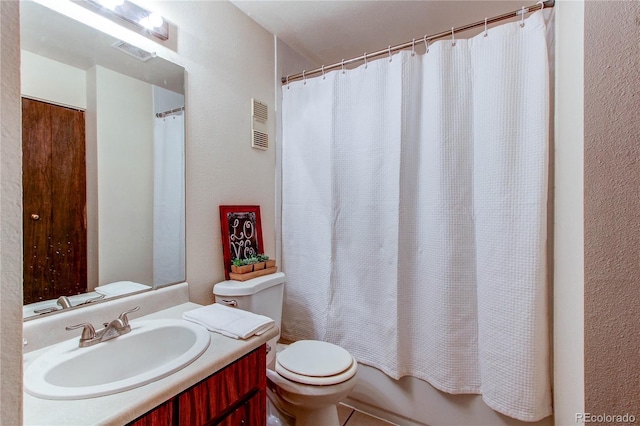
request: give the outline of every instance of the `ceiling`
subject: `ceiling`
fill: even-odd
[[[393,45],[447,30],[453,27],[479,21],[533,4],[537,0],[519,1],[506,0],[498,1],[468,0],[426,1],[389,0],[385,1],[360,0],[356,1],[330,1],[230,0],[240,9],[255,21],[318,66],[334,63]],[[467,37],[474,34],[466,33],[461,37]]]

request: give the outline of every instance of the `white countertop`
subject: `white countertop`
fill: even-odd
[[[245,355],[277,335],[278,331],[276,326],[263,334],[246,340],[236,340],[212,332],[209,347],[198,359],[179,371],[165,378],[131,390],[101,397],[77,400],[49,400],[34,397],[24,392],[24,425],[38,425],[47,426],[62,425],[66,426],[105,425],[123,425],[139,417],[157,406]],[[201,307],[194,303],[185,303],[180,305],[141,317],[140,319],[180,319],[183,312]],[[24,367],[48,349],[48,347],[24,354]]]

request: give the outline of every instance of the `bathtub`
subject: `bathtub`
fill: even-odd
[[[503,415],[494,411],[485,404],[480,395],[452,395],[439,391],[423,380],[412,377],[404,377],[399,380],[394,380],[375,368],[361,364],[358,367],[358,381],[354,390],[348,399],[342,402],[347,405],[359,410],[390,421],[399,425],[413,426],[422,425],[437,426],[441,425],[490,426],[506,425],[511,426],[553,426],[553,416],[548,417],[537,422],[523,422]]]

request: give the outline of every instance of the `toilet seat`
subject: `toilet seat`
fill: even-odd
[[[276,372],[287,379],[303,384],[324,386],[333,385],[344,382],[354,376],[357,370],[357,362],[346,350],[336,345],[326,342],[310,340],[304,340],[293,343],[277,355],[275,367]]]

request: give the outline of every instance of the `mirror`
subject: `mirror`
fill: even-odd
[[[33,1],[21,1],[21,23],[23,123],[24,284],[24,317],[34,317],[185,281],[184,163],[184,68],[151,54],[145,62],[135,57],[148,53],[128,44],[119,50],[111,46],[121,41]]]

